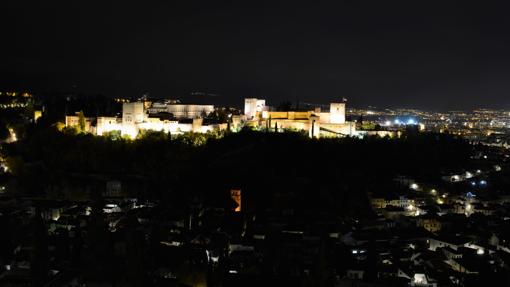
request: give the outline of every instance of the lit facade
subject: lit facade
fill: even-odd
[[[247,119],[250,120],[254,119],[257,115],[257,114],[262,112],[266,110],[265,101],[264,99],[250,98],[246,98],[245,101],[244,113]]]
[[[190,121],[182,122],[176,119],[163,119],[154,115],[148,114],[142,101],[132,103],[123,103],[123,108],[122,117],[107,117],[85,118],[85,131],[91,133],[98,135],[102,135],[109,132],[120,131],[121,135],[131,138],[136,138],[140,131],[162,131],[166,133],[179,134],[188,132],[205,133],[217,130],[223,130],[227,129],[227,123],[218,124],[204,125],[202,118],[198,117],[191,118]],[[79,126],[79,115],[73,116],[66,116],[66,127],[72,127]],[[192,109],[194,115],[197,111]],[[95,126],[93,123],[95,119]]]
[[[235,189],[234,189],[230,191],[231,197],[231,199],[235,202],[237,206],[234,209],[235,212],[241,212],[241,202],[242,204],[241,195],[241,190]]]
[[[99,135],[114,131],[120,131],[122,136],[134,138],[143,130],[162,131],[168,133],[177,134],[189,132],[205,133],[217,130],[224,130],[228,128],[228,123],[204,125],[202,116],[215,110],[213,105],[185,105],[172,102],[168,103],[154,103],[147,110],[143,102],[123,103],[122,117],[108,117],[86,118],[85,131]],[[244,116],[232,118],[231,128],[238,130],[242,125],[246,125],[261,129],[281,131],[282,130],[293,130],[306,131],[311,138],[326,137],[359,136],[364,133],[358,133],[354,122],[345,121],[345,103],[330,103],[330,112],[322,112],[318,109],[310,111],[269,111],[264,99],[250,98],[245,99]],[[79,126],[79,116],[66,116],[66,126]],[[173,115],[169,118],[160,114],[169,113]],[[188,121],[182,121],[185,117]]]
[[[330,112],[322,112],[318,109],[310,111],[269,111],[265,105],[265,100],[250,98],[245,100],[245,115],[248,125],[258,128],[266,128],[272,130],[286,130],[284,129],[307,131],[310,137],[318,138],[321,137],[328,137],[351,136],[357,135],[354,122],[347,122],[345,119],[345,103],[330,103]]]
[[[103,133],[111,132],[116,131],[121,131],[122,129],[122,119],[115,117],[99,117],[97,118],[96,131],[97,135],[103,135]]]
[[[171,102],[163,102],[165,103],[158,102],[154,102],[147,110],[148,114],[167,113],[172,114],[175,118],[179,119],[188,118],[199,118],[209,114],[214,111],[214,105],[207,105],[187,104],[183,104]]]

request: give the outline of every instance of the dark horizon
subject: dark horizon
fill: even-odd
[[[222,95],[214,99],[224,104],[240,105],[245,97],[265,98],[272,106],[286,100],[294,102],[325,103],[346,97],[350,107],[376,106],[381,108],[402,107],[435,110],[466,110],[478,108],[510,108],[507,91],[510,87],[508,80],[510,39],[507,34],[510,23],[505,14],[506,7],[484,3],[471,6],[466,2],[426,4],[397,1],[391,5],[377,1],[361,3],[344,1],[332,4],[236,3],[142,3],[135,5],[127,3],[86,4],[56,1],[37,3],[2,3],[1,31],[4,38],[0,76],[0,90],[71,91],[117,97],[138,97],[145,93],[162,98],[183,98],[194,90]]]

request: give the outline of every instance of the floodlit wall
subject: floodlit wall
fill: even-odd
[[[125,135],[131,138],[135,138],[138,134],[139,130],[138,124],[143,123],[144,119],[144,107],[142,102],[136,102],[132,103],[123,103],[122,124],[122,128],[121,132],[123,136]]]
[[[298,130],[308,130],[309,126],[309,121],[307,120],[297,120],[279,119],[275,119],[275,120],[271,119],[269,128],[274,130],[274,129],[276,125],[279,130],[283,129]]]
[[[164,111],[173,114],[174,117],[179,118],[187,118],[189,119],[202,117],[203,115],[207,115],[214,111],[214,105],[205,105],[183,104],[167,104],[164,108],[158,107],[155,109],[149,109],[149,113],[158,112]]]
[[[286,112],[284,111],[271,111],[270,112],[266,112],[262,113],[264,114],[263,118],[279,119],[298,120],[308,120],[312,113],[308,111],[303,112],[291,111]]]
[[[66,116],[65,119],[65,123],[66,127],[79,127],[79,116]],[[94,130],[92,126],[92,122],[93,118],[87,118],[86,116],[85,121],[85,131],[90,132],[91,132]]]
[[[179,125],[178,121],[173,121],[163,120],[163,121],[158,118],[147,118],[146,122],[138,124],[139,129],[141,130],[162,131],[166,133],[175,133],[178,131]]]
[[[342,124],[325,123],[321,122],[321,128],[324,128],[321,132],[321,137],[325,137],[346,136],[351,136],[355,135],[356,130],[355,129],[355,123],[351,122],[345,122]]]
[[[145,113],[144,103],[140,102],[134,103],[124,103],[123,106],[122,118],[114,117],[98,117],[96,127],[92,126],[93,118],[85,118],[85,130],[98,135],[102,135],[107,132],[116,131],[120,131],[123,136],[127,136],[134,139],[141,130],[162,131],[168,133],[177,134],[189,132],[204,133],[211,132],[217,130],[226,130],[228,125],[226,123],[210,125],[203,125],[203,119],[198,117],[193,118],[192,123],[181,123],[177,120],[163,120],[157,117],[148,117]],[[213,111],[215,106],[209,105],[171,105],[174,106],[186,106],[185,112],[189,115],[200,114],[204,111]],[[66,116],[65,121],[67,127],[72,127],[79,126],[79,116]],[[240,125],[240,118],[236,117],[237,125]]]
[[[245,101],[244,113],[249,121],[254,118],[255,118],[258,112],[262,112],[265,108],[265,101],[264,99],[250,98],[246,98]]]
[[[99,135],[103,135],[103,133],[115,131],[122,131],[122,123],[120,119],[116,117],[98,117],[97,119],[96,134]]]
[[[330,123],[337,124],[341,124],[345,123],[345,103],[331,103],[330,106]]]
[[[123,103],[123,113],[122,122],[124,125],[127,124],[131,124],[140,123],[144,121],[144,107],[142,102],[135,102],[133,103]]]
[[[258,98],[247,98],[245,101],[245,113],[248,126],[252,126],[260,128],[268,127],[274,130],[276,124],[279,130],[290,129],[307,131],[310,137],[326,137],[355,136],[356,134],[355,123],[345,121],[345,103],[330,103],[330,112],[322,112],[318,109],[311,111],[268,111],[265,107],[261,110],[257,105]],[[263,120],[257,120],[259,117]]]

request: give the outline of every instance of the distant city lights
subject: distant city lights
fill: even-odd
[[[417,125],[418,123],[418,121],[417,120],[413,118],[408,118],[406,121],[404,118],[404,120],[397,118],[393,121],[395,125]],[[385,122],[387,126],[391,125],[391,122],[389,121],[387,121]]]

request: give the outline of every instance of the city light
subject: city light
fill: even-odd
[[[203,5],[188,2],[115,4],[116,13],[75,3],[61,5],[47,1],[43,4],[2,9],[8,31],[3,38],[9,51],[2,63],[2,89],[16,87],[17,91],[0,90],[0,227],[3,245],[0,260],[0,287],[25,285],[44,286],[177,285],[186,286],[307,285],[342,286],[510,286],[510,186],[510,106],[503,82],[508,61],[510,21],[504,21],[508,6],[479,1],[476,6],[447,4],[428,8],[413,0],[405,4],[375,1],[369,7],[339,3],[254,5],[238,1],[233,5]],[[53,19],[55,13],[67,19]]]

